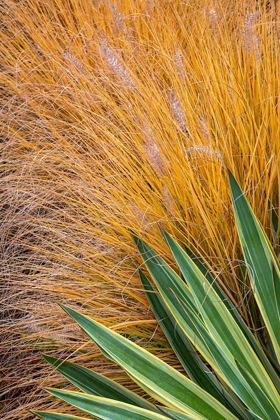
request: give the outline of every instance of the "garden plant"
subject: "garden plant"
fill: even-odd
[[[1,365],[0,396],[0,418],[4,420],[35,420],[35,410],[89,418],[75,406],[45,392],[46,388],[77,392],[77,387],[65,375],[70,363],[77,365],[80,372],[90,372],[110,400],[127,397],[159,416],[175,416],[170,410],[185,411],[149,389],[154,387],[131,374],[94,338],[95,346],[63,308],[79,312],[103,326],[101,330],[132,346],[162,366],[168,366],[194,390],[203,389],[201,396],[209,395],[215,407],[238,418],[278,414],[273,388],[277,389],[277,305],[272,296],[272,285],[277,296],[280,224],[280,105],[280,7],[280,0],[1,0],[0,5],[0,286],[0,361]],[[262,243],[266,250],[253,262],[240,230],[243,219],[236,214],[237,199],[230,194],[228,170],[232,173],[265,233]],[[212,285],[203,303],[178,259],[175,242],[180,245],[206,278],[205,290]],[[149,254],[153,261],[161,261],[175,283],[167,290],[161,290],[155,264],[149,264]],[[224,321],[223,328],[217,332],[208,311],[216,293],[220,299],[211,309]],[[174,288],[177,279],[187,284],[180,293]],[[229,368],[217,361],[219,348]],[[232,340],[225,330],[230,324],[234,329]],[[260,286],[265,268],[265,287]]]
[[[252,293],[260,310],[268,334],[267,343],[259,342],[246,325],[233,304],[201,264],[177,243],[166,231],[162,230],[163,237],[168,244],[180,270],[181,277],[141,239],[132,235],[148,270],[155,283],[156,289],[141,270],[140,277],[154,312],[171,345],[188,374],[188,378],[134,343],[71,308],[63,306],[66,311],[81,327],[106,356],[121,365],[128,375],[148,393],[165,406],[154,405],[104,377],[71,363],[45,356],[47,360],[84,393],[54,389],[47,389],[50,393],[99,418],[107,420],[152,419],[165,420],[169,419],[218,420],[252,419],[275,420],[280,416],[280,382],[279,378],[280,344],[280,266],[267,237],[233,176],[229,174],[232,200],[237,228],[245,259],[250,275]],[[74,420],[80,417],[47,412],[36,412],[44,420]]]

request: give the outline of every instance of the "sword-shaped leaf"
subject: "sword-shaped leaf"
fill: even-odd
[[[179,412],[176,410],[168,408],[166,408],[162,409],[163,412],[168,414],[169,415],[171,419],[178,420],[196,420],[195,418],[187,415],[183,413]]]
[[[160,412],[155,406],[136,394],[130,391],[124,387],[109,379],[102,375],[92,371],[91,370],[70,362],[68,362],[48,356],[44,355],[44,358],[51,364],[56,367],[58,372],[59,372],[85,393],[124,402],[130,404],[144,408],[151,411]]]
[[[272,232],[274,242],[276,239],[277,241],[276,235],[278,231],[279,223],[279,219],[278,214],[275,209],[270,199],[268,199],[268,204],[270,208],[268,210],[269,214],[269,218]]]
[[[250,373],[236,360],[236,363],[238,368],[242,374],[242,375],[246,380],[249,385],[255,390],[255,398],[259,400],[266,411],[268,413],[272,412],[271,411],[271,403],[267,397],[260,388]]]
[[[239,418],[243,419],[247,419],[247,416],[243,406],[239,401],[234,400],[216,378],[206,365],[206,364],[202,362],[195,349],[180,327],[176,322],[172,314],[169,310],[164,301],[145,275],[141,270],[139,270],[140,278],[146,291],[146,294],[154,314],[156,317],[163,331],[179,360],[192,380],[224,405]]]
[[[248,407],[258,415],[263,415],[267,412],[259,400],[254,403],[251,398],[247,399],[243,390],[240,394],[240,377],[237,373],[234,367],[234,359],[238,360],[253,377],[260,388],[267,396],[271,403],[271,410],[270,415],[278,416],[280,412],[279,395],[275,387],[265,369],[259,359],[253,351],[245,336],[228,309],[213,288],[209,282],[186,253],[168,233],[162,230],[163,235],[170,248],[177,263],[192,292],[205,324],[211,335],[219,346],[224,356],[229,362],[231,367],[232,373],[235,371],[235,378],[226,374],[225,365],[219,361],[219,365],[229,383]],[[243,384],[250,392],[253,396],[254,390],[251,382],[249,385],[244,377]]]
[[[151,393],[152,396],[169,407],[176,409],[192,416],[198,419],[209,420],[223,420],[221,419],[234,420],[238,419],[232,413],[210,395],[183,375],[156,357],[125,338],[99,323],[80,313],[63,305],[62,307],[72,316],[89,336],[103,348],[133,379]]]
[[[229,178],[232,201],[238,233],[246,263],[248,268],[253,291],[264,321],[271,339],[278,362],[280,362],[280,353],[279,302],[275,290],[279,290],[280,274],[279,263],[268,240],[267,236],[259,222],[255,216],[248,202],[232,174],[229,171]],[[271,266],[274,266],[274,272],[272,272]]]
[[[179,325],[182,327],[182,332],[190,339],[192,343],[196,342],[196,346],[200,352],[208,361],[211,360],[211,365],[218,368],[204,340],[197,333],[197,329],[194,323],[196,318],[198,323],[203,323],[203,320],[199,313],[197,306],[190,290],[183,280],[172,270],[160,256],[141,239],[132,234],[132,237],[139,250],[147,268],[153,279],[162,297],[164,297],[164,294],[168,293],[170,302],[172,302],[172,309],[171,311],[177,323],[179,318],[183,323],[183,327],[179,321]],[[194,319],[191,323],[185,315],[185,311],[181,305],[178,305],[178,299],[186,305],[191,310],[194,315]],[[165,301],[169,310],[170,310],[170,304]]]
[[[236,323],[219,297],[213,290],[207,280],[193,262],[177,243],[166,233],[165,236],[168,237],[174,246],[176,253],[183,253],[181,256],[183,260],[187,260],[182,264],[176,258],[180,269],[185,279],[189,280],[189,274],[185,267],[186,263],[192,272],[192,282],[196,285],[190,289],[193,291],[199,290],[199,299],[195,305],[188,305],[188,300],[184,299],[184,292],[190,293],[190,291],[179,276],[166,276],[164,272],[160,272],[160,268],[165,268],[166,263],[143,241],[138,238],[134,237],[135,242],[150,273],[162,297],[176,320],[193,344],[206,359],[217,373],[236,393],[248,408],[264,418],[268,418],[265,410],[260,401],[256,400],[254,390],[247,383],[236,366],[235,358],[225,344],[219,337],[220,329],[219,323],[222,318],[221,326],[227,320],[227,334],[233,334],[230,327],[231,322]],[[250,349],[247,349],[249,357],[254,356],[257,364],[264,374],[268,394],[272,391],[271,399],[278,400],[278,394],[259,360]],[[209,322],[211,329],[218,329],[216,335],[209,329],[207,316],[201,321],[197,314],[198,309],[198,305],[202,306],[201,314],[204,318],[205,306],[206,301],[206,308],[213,309],[214,316],[219,315],[217,319],[213,318],[214,326]],[[272,402],[271,411],[272,418],[278,415]],[[217,308],[221,305],[223,314],[219,314]],[[244,338],[239,328],[237,327],[238,333]],[[241,347],[245,346],[241,339]],[[258,371],[258,375],[263,379],[262,375]],[[156,267],[156,276],[154,267]],[[215,293],[214,297],[211,293]],[[223,318],[224,314],[227,318]],[[244,357],[242,353],[242,361]],[[279,406],[278,402],[275,406]],[[172,251],[174,255],[174,249]]]
[[[118,401],[82,393],[77,392],[53,389],[47,389],[51,394],[67,402],[80,409],[101,419],[108,420],[169,420],[168,417],[152,412],[148,410]]]
[[[231,301],[203,265],[195,255],[185,246],[184,247],[185,251],[206,278],[225,305],[230,312],[235,321],[250,344],[253,350],[262,363],[265,369],[269,375],[279,393],[280,391],[280,383],[279,376],[277,375],[275,370],[279,369],[279,365],[272,366],[270,362],[274,363],[274,360],[269,360],[261,347],[254,336],[249,329],[236,308]],[[277,296],[280,296],[280,290],[277,292],[276,290]]]
[[[87,419],[71,415],[57,413],[41,411],[32,411],[32,413],[45,420],[89,420]]]

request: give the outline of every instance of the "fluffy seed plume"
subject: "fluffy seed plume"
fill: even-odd
[[[181,53],[179,49],[177,47],[174,54],[174,62],[177,72],[178,75],[180,79],[183,79],[186,72],[184,67],[183,58]]]
[[[149,15],[152,10],[153,5],[152,2],[153,4],[152,0],[146,0],[146,6],[147,14]]]
[[[170,95],[170,107],[175,120],[180,128],[184,131],[186,131],[185,120],[183,109],[182,110],[181,104],[178,98],[174,92],[173,91]]]
[[[280,174],[279,75],[277,56],[280,45],[277,35],[280,14],[266,8],[268,1],[231,0],[199,1],[41,0],[2,0],[0,8],[0,51],[1,89],[0,93],[1,135],[5,141],[0,141],[1,215],[0,253],[2,273],[0,277],[1,298],[1,343],[0,356],[2,372],[0,417],[4,420],[31,420],[30,411],[46,404],[51,412],[59,408],[42,390],[42,386],[55,387],[64,380],[40,358],[42,352],[58,357],[70,357],[72,361],[116,379],[123,385],[134,386],[123,372],[99,353],[80,332],[71,328],[74,324],[55,303],[63,302],[110,326],[120,324],[123,333],[175,366],[178,362],[160,329],[155,333],[156,324],[135,269],[143,262],[129,236],[129,230],[140,232],[158,254],[170,257],[157,226],[158,222],[178,240],[185,242],[208,267],[217,262],[217,281],[234,300],[244,318],[252,321],[252,326],[260,326],[259,316],[254,322],[242,281],[239,261],[241,250],[230,209],[228,180],[223,161],[236,176],[259,219],[266,220],[266,232],[273,241],[273,230],[267,214],[268,207],[280,208],[278,189]],[[189,136],[179,128],[169,102],[169,95],[173,90],[179,97]],[[261,52],[261,65],[250,66],[256,62],[253,51],[247,54],[243,44],[251,42],[253,29],[258,35]],[[242,34],[246,12],[261,11],[255,19],[247,14],[245,39]],[[205,116],[210,139],[200,123],[201,113]],[[218,33],[214,34],[215,13],[209,13],[213,7],[218,15]],[[122,34],[122,19],[127,33]]]
[[[68,51],[64,51],[63,54],[64,59],[69,62],[70,65],[74,67],[78,70],[82,71],[84,66],[83,67],[83,63]]]
[[[188,148],[184,148],[186,155],[199,154],[205,155],[210,157],[214,157],[220,160],[223,160],[224,158],[223,154],[218,150],[206,145],[200,144],[197,145],[188,147]]]
[[[145,214],[139,209],[139,207],[133,204],[130,204],[130,208],[131,208],[133,212],[141,223],[141,225],[146,225],[148,222],[146,215],[146,211]]]
[[[115,23],[117,27],[117,28],[121,33],[126,34],[126,31],[123,16],[118,12],[116,7],[115,4],[112,4],[111,7],[112,14],[114,18]]]
[[[163,195],[163,200],[166,207],[170,213],[171,215],[173,212],[173,203],[172,198],[166,185],[163,185],[162,193]]]
[[[201,132],[204,138],[208,140],[209,138],[209,131],[205,116],[202,114],[199,119],[199,129]]]
[[[211,31],[215,33],[218,29],[218,17],[217,13],[215,9],[211,8],[209,12],[209,24],[210,22]]]
[[[164,166],[162,157],[158,147],[153,137],[153,134],[151,128],[148,123],[145,123],[144,128],[143,126],[144,132],[144,148],[149,159],[155,171],[160,175],[162,175],[164,171]]]
[[[122,65],[119,59],[112,49],[109,47],[107,39],[101,39],[101,40],[100,44],[103,55],[112,71],[121,79],[125,87],[132,89],[135,88],[135,84],[126,68]]]
[[[242,30],[242,34],[245,52],[247,53],[252,52],[257,60],[261,59],[260,58],[260,52],[258,35],[257,34],[253,27],[253,25],[256,19],[259,14],[259,10],[255,12],[249,13],[246,14],[243,27]]]

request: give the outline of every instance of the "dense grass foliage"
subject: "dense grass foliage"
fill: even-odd
[[[278,253],[279,226],[274,223],[279,212],[279,155],[280,143],[279,108],[280,69],[279,64],[280,38],[279,1],[191,0],[187,2],[179,0],[94,0],[3,0],[0,5],[1,129],[1,293],[2,338],[1,357],[5,377],[1,394],[6,399],[0,418],[27,420],[30,416],[28,410],[47,398],[40,387],[57,385],[62,380],[39,356],[43,351],[60,356],[75,355],[71,359],[103,373],[132,388],[132,382],[96,349],[94,353],[88,341],[58,307],[57,302],[68,304],[123,333],[178,368],[177,360],[153,317],[136,272],[142,261],[130,241],[129,228],[146,240],[168,262],[172,261],[168,248],[160,239],[158,223],[194,251],[236,306],[246,322],[264,341],[268,338],[253,300],[230,205],[226,168],[231,169]],[[57,404],[49,400],[52,409]]]
[[[233,176],[229,171],[230,190],[238,234],[249,270],[252,295],[260,310],[270,342],[269,346],[259,341],[246,325],[233,304],[212,277],[189,249],[183,248],[162,228],[161,233],[171,251],[180,271],[181,277],[145,242],[132,233],[134,241],[142,257],[147,271],[153,280],[156,289],[143,272],[139,269],[140,278],[155,316],[187,374],[187,378],[149,352],[117,333],[77,311],[62,305],[65,310],[107,357],[122,366],[129,376],[161,405],[154,405],[150,403],[105,377],[75,364],[47,356],[43,357],[83,393],[56,389],[46,389],[50,394],[86,412],[105,420],[155,419],[200,420],[273,420],[280,417],[280,380],[279,376],[280,346],[279,316],[280,302],[280,265],[267,237]],[[43,420],[84,420],[79,417],[44,411],[33,411]]]

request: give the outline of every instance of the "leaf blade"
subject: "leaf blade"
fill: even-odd
[[[168,417],[135,406],[109,399],[82,393],[71,391],[60,390],[47,388],[46,390],[53,395],[88,413],[105,420],[131,420],[131,418],[138,420],[168,420]]]
[[[51,364],[56,367],[58,371],[80,389],[84,392],[90,394],[123,402],[157,412],[160,412],[155,406],[136,394],[128,390],[124,387],[109,379],[102,375],[92,371],[91,370],[70,362],[63,361],[49,356],[44,355],[43,357]]]
[[[231,377],[234,381],[230,381],[231,385],[243,400],[252,410],[258,414],[262,415],[267,412],[261,405],[259,400],[255,404],[250,397],[246,402],[243,395],[238,390],[241,379],[234,365],[236,358],[245,367],[254,378],[263,391],[271,401],[271,411],[275,417],[280,411],[279,396],[274,385],[260,361],[256,355],[252,350],[247,340],[229,311],[206,278],[196,266],[178,243],[166,232],[162,230],[164,238],[169,246],[176,261],[182,273],[187,280],[198,305],[205,323],[212,336],[221,349],[224,355],[230,363],[231,370],[235,375]],[[243,381],[243,387],[248,388],[253,395],[254,389]],[[221,370],[223,370],[222,366],[220,365]]]
[[[247,416],[241,403],[241,401],[235,401],[221,385],[206,365],[202,361],[196,353],[194,348],[189,340],[184,333],[180,326],[175,322],[174,318],[158,292],[154,288],[148,279],[141,270],[139,270],[140,278],[146,292],[147,297],[151,306],[152,310],[165,334],[175,353],[192,380],[205,390],[229,409],[234,414],[239,418],[243,419],[247,419]]]
[[[79,324],[90,337],[109,353],[116,362],[125,369],[127,373],[137,381],[153,392],[157,399],[168,406],[193,415],[198,416],[202,419],[221,419],[236,420],[236,417],[211,396],[191,381],[184,376],[153,355],[108,328],[68,307],[62,306],[72,318],[76,320]]]
[[[196,265],[212,286],[215,291],[220,298],[222,300],[246,338],[252,349],[260,360],[268,373],[274,384],[279,393],[280,391],[280,380],[275,371],[277,366],[272,367],[271,362],[266,355],[254,336],[248,328],[246,324],[236,308],[231,301],[226,295],[213,278],[210,273],[206,270],[202,264],[190,250],[185,246],[185,250],[187,254],[192,260]],[[277,294],[280,296],[280,293]]]
[[[71,415],[64,414],[51,412],[41,411],[32,411],[32,413],[45,420],[89,420],[84,418]]]
[[[280,281],[280,270],[278,261],[268,240],[267,236],[259,222],[255,216],[248,202],[238,184],[230,171],[228,170],[231,195],[238,233],[246,263],[249,270],[251,282],[254,294],[263,318],[269,332],[278,361],[280,364],[280,339],[279,316],[279,310],[275,293],[275,280],[277,283],[277,289]],[[271,271],[271,261],[275,268],[276,277],[274,280]],[[268,306],[267,302],[271,303]]]

